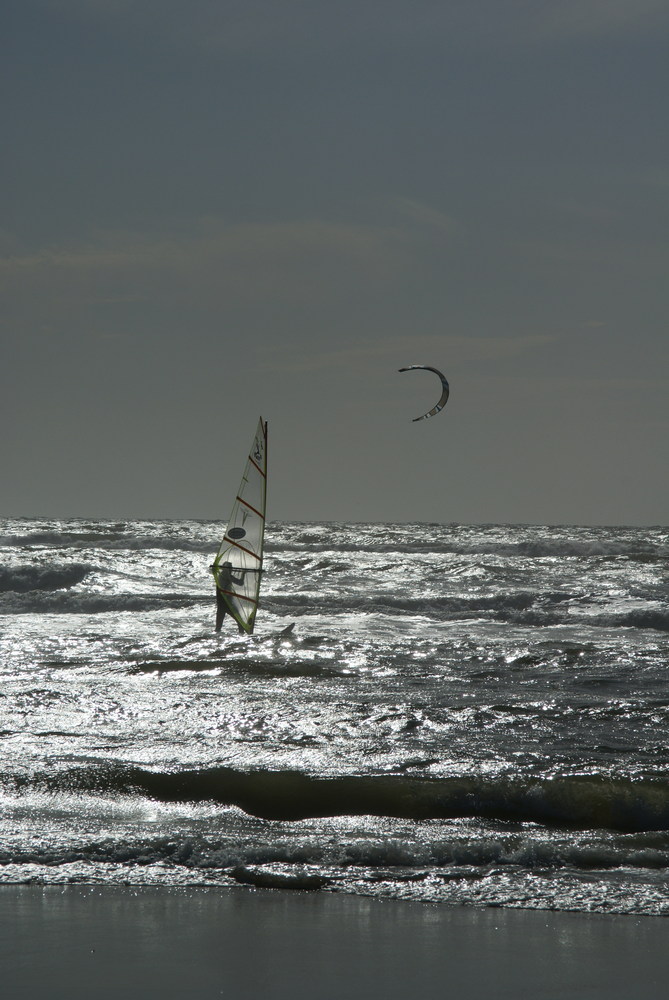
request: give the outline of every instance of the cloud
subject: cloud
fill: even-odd
[[[398,365],[437,363],[434,359],[448,358],[450,364],[458,367],[471,362],[496,360],[515,356],[540,349],[554,340],[553,336],[545,334],[518,336],[469,336],[424,334],[413,332],[403,336],[391,336],[360,343],[354,346],[334,351],[315,350],[306,354],[303,347],[296,345],[293,349],[284,342],[280,349],[281,358],[272,359],[270,350],[267,365],[272,371],[301,372],[324,370],[335,368],[361,368],[365,371],[380,364],[396,369]]]
[[[436,241],[448,238],[446,221],[426,207],[411,203],[407,212],[395,211],[377,223],[312,219],[277,222],[228,224],[218,219],[204,220],[190,229],[172,233],[104,232],[85,242],[39,248],[32,252],[0,256],[0,285],[4,287],[4,311],[22,326],[56,322],[71,324],[75,315],[91,308],[145,302],[155,308],[176,305],[207,312],[211,316],[240,309],[250,316],[281,308],[296,321],[305,309],[320,312],[325,323],[352,302],[384,301],[388,287],[395,287],[421,271],[421,260],[431,255]]]
[[[302,288],[320,274],[322,283],[328,282],[328,268],[344,269],[363,280],[383,279],[407,268],[421,245],[432,246],[435,240],[449,240],[455,230],[455,223],[439,211],[417,201],[401,199],[391,204],[380,222],[340,221],[314,218],[272,222],[252,222],[229,224],[217,218],[202,219],[189,230],[164,234],[133,232],[103,232],[87,242],[42,248],[23,254],[7,252],[0,259],[0,276],[11,280],[11,284],[85,285],[92,281],[123,278],[130,286],[155,274],[169,275],[199,285],[214,276],[218,282],[233,278],[239,291],[248,281],[250,290],[257,294],[258,282],[284,282],[292,276]],[[5,242],[8,251],[12,244],[10,233]]]
[[[367,272],[381,272],[398,267],[402,233],[392,227],[310,220],[281,223],[253,223],[228,225],[215,219],[200,224],[196,232],[157,236],[135,233],[104,233],[88,244],[44,248],[25,255],[10,255],[0,258],[0,276],[10,277],[15,281],[86,281],[89,277],[124,276],[130,281],[136,276],[159,272],[179,275],[194,280],[220,268],[219,277],[232,270],[238,279],[246,272],[255,279],[259,272],[283,274],[297,263],[309,267],[316,260],[324,261],[338,259]]]

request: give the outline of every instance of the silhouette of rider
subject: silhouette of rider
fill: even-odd
[[[222,626],[225,615],[230,612],[230,610],[223,592],[230,592],[233,584],[241,585],[244,581],[244,570],[240,577],[235,577],[232,572],[232,566],[231,562],[227,561],[220,564],[217,568],[214,563],[211,567],[216,583],[216,603],[217,601],[215,631],[220,631]],[[239,632],[244,633],[242,626],[237,622]]]

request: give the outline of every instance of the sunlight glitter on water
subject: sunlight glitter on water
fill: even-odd
[[[209,567],[216,526],[193,522],[49,522],[6,523],[2,611],[0,729],[7,750],[1,784],[10,820],[0,820],[0,878],[205,884],[234,881],[233,869],[319,874],[331,889],[474,905],[557,906],[662,913],[657,877],[669,851],[664,824],[669,711],[666,531],[498,526],[277,525],[269,531],[266,585],[256,635],[242,638],[232,629],[213,635]],[[273,817],[288,807],[303,812],[351,809],[351,815],[293,820]],[[586,830],[563,828],[560,817],[585,816]],[[363,815],[368,802],[388,816]],[[298,623],[292,637],[279,634],[293,620]],[[623,832],[605,828],[612,816]]]

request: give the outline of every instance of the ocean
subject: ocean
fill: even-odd
[[[5,519],[0,522],[0,883],[49,885],[78,883],[114,886],[268,886],[459,905],[669,915],[669,528],[430,524],[269,523],[261,607],[253,637],[239,635],[232,621],[214,634],[215,598],[210,568],[223,527],[211,521]]]

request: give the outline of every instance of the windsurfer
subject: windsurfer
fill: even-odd
[[[215,631],[220,631],[222,626],[225,615],[229,612],[229,608],[223,592],[231,592],[233,584],[242,585],[244,580],[244,570],[240,577],[235,577],[232,572],[232,565],[228,560],[217,567],[214,563],[211,568],[216,582],[216,601],[217,605]],[[244,634],[244,629],[237,623],[239,632]]]

